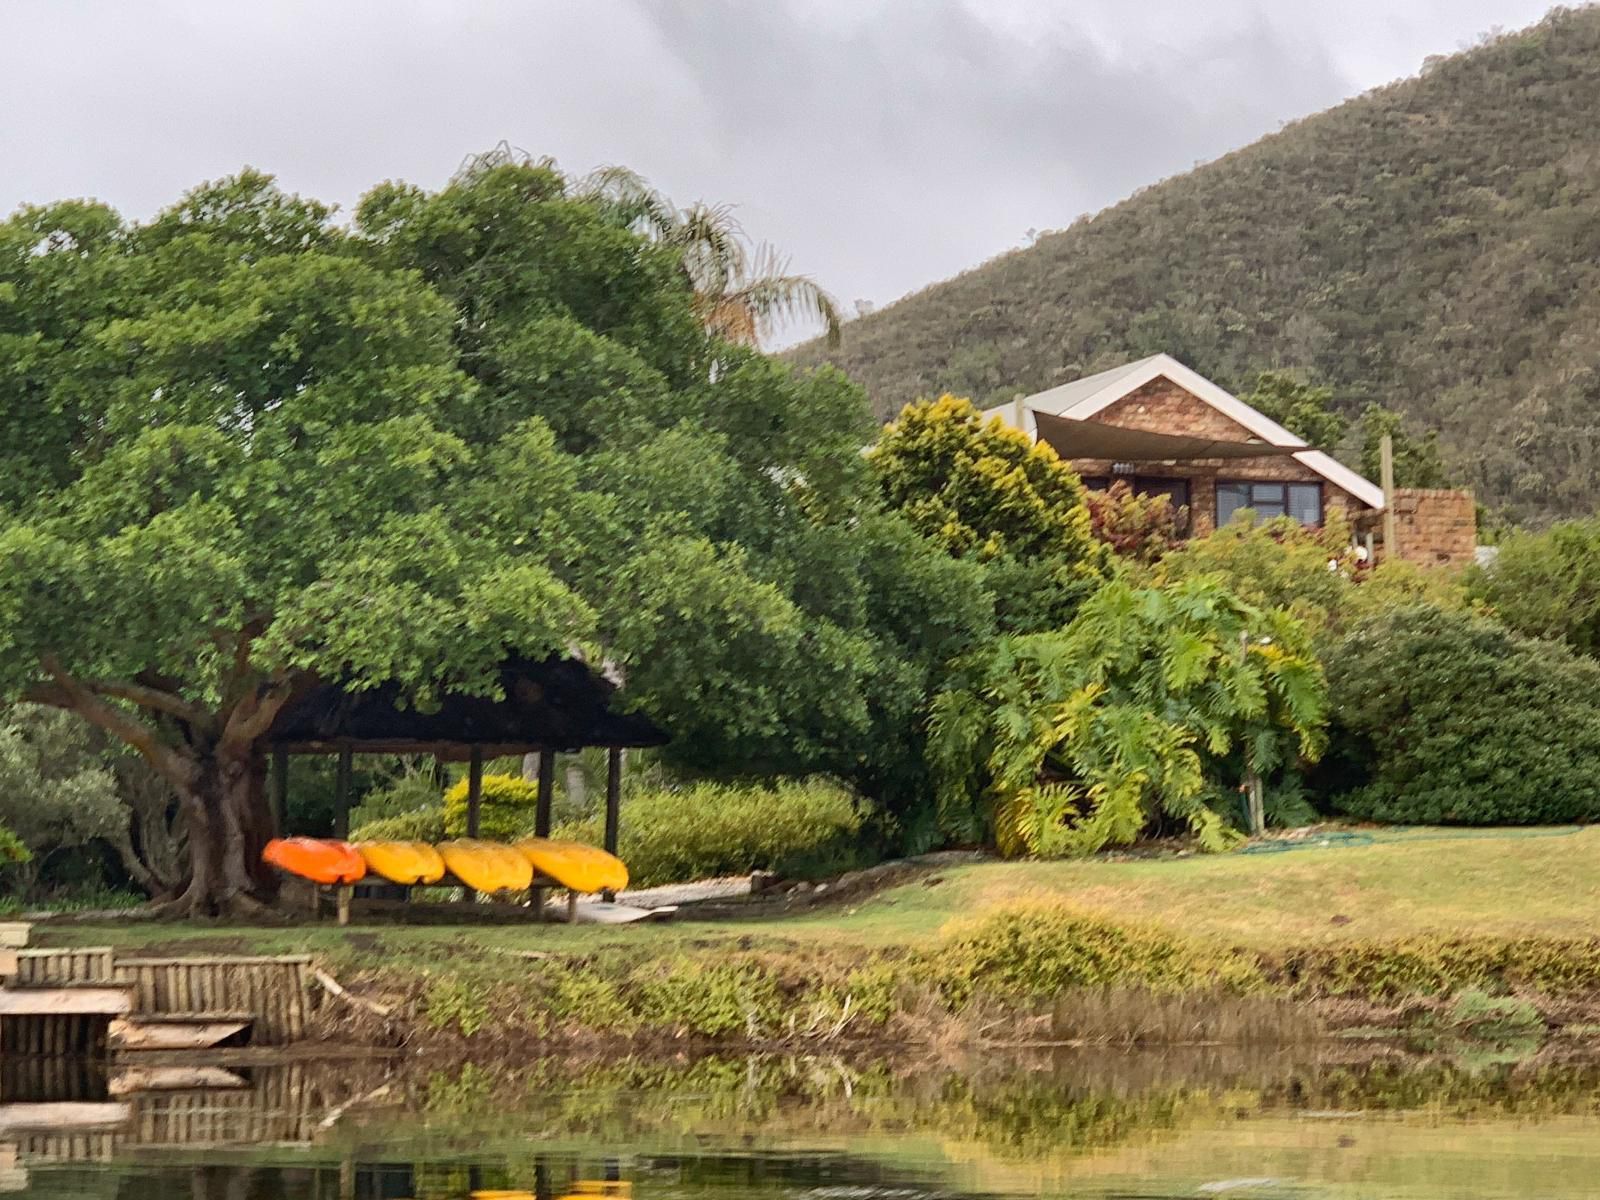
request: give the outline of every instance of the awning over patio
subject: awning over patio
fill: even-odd
[[[1287,457],[1307,450],[1305,446],[1280,446],[1257,440],[1236,441],[1167,434],[1126,428],[1095,421],[1062,417],[1034,410],[1033,414],[1039,439],[1052,446],[1061,457],[1069,459],[1101,459],[1132,463],[1277,457]]]

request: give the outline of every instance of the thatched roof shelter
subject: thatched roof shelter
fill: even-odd
[[[604,848],[614,853],[617,845],[622,749],[663,745],[670,736],[646,716],[623,710],[615,703],[618,687],[578,659],[553,656],[540,661],[512,657],[500,668],[500,698],[447,693],[435,708],[423,709],[407,704],[401,687],[388,686],[356,691],[337,684],[322,685],[283,709],[264,738],[273,758],[274,800],[281,824],[285,806],[288,755],[338,755],[335,833],[347,836],[352,754],[429,754],[442,761],[466,761],[469,765],[468,836],[477,835],[483,761],[488,758],[538,753],[539,771],[535,831],[540,837],[549,834],[555,754],[600,746],[610,750]]]
[[[406,704],[397,685],[353,692],[336,685],[324,685],[283,709],[267,734],[268,744],[292,754],[327,754],[348,746],[359,753],[431,754],[445,761],[467,761],[474,750],[488,758],[533,752],[569,752],[588,747],[628,748],[664,745],[669,736],[644,715],[617,710],[614,704],[617,686],[574,658],[551,657],[541,661],[510,659],[500,670],[501,699],[452,693],[445,695],[436,709],[425,710]]]

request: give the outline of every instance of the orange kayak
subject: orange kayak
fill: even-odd
[[[349,844],[339,840],[296,837],[274,839],[267,844],[262,855],[264,861],[285,871],[319,884],[350,884],[362,879],[366,872],[366,862],[360,853]]]

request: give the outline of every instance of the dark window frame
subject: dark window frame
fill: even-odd
[[[1326,516],[1326,496],[1323,484],[1306,481],[1280,481],[1218,478],[1215,482],[1214,515],[1215,523],[1219,528],[1231,520],[1232,512],[1242,508],[1249,508],[1261,517],[1294,516],[1290,503],[1290,489],[1312,489],[1316,499],[1316,520],[1301,523],[1315,528],[1324,524]],[[1246,502],[1238,504],[1224,517],[1222,507],[1224,489],[1245,489]],[[1269,499],[1257,493],[1276,491],[1276,498]],[[1262,504],[1271,506],[1263,512]]]

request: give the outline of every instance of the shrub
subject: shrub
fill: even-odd
[[[1558,523],[1545,531],[1512,533],[1502,540],[1493,564],[1469,572],[1468,585],[1472,595],[1490,606],[1504,623],[1526,635],[1564,641],[1578,651],[1592,655],[1600,651],[1600,516]]]
[[[1326,655],[1337,753],[1348,774],[1333,802],[1347,813],[1377,820],[1410,823],[1521,824],[1584,821],[1600,816],[1600,665],[1581,658],[1562,645],[1523,637],[1486,618],[1414,604],[1363,621]]]
[[[512,775],[485,775],[482,780],[479,814],[479,836],[489,840],[510,841],[530,834],[534,825],[538,791],[537,784]],[[444,793],[443,829],[449,837],[463,837],[467,833],[468,781],[464,778]]]
[[[1535,1007],[1526,1000],[1507,996],[1495,997],[1474,988],[1457,994],[1444,1017],[1445,1024],[1466,1035],[1483,1040],[1512,1041],[1540,1037],[1545,1031],[1545,1024]]]
[[[851,792],[835,782],[821,778],[762,785],[702,783],[678,790],[656,790],[628,796],[622,806],[619,855],[628,865],[633,884],[645,886],[767,869],[791,876],[830,874],[862,864],[860,841],[862,818]],[[600,818],[593,817],[557,826],[553,836],[599,845],[603,833]]]
[[[444,813],[441,808],[430,808],[368,820],[352,828],[350,838],[354,841],[417,841],[435,843],[446,840]]]
[[[775,1020],[781,1011],[776,983],[771,974],[754,962],[708,962],[683,957],[642,967],[633,981],[637,989],[636,1009],[653,1025],[711,1037],[744,1031],[755,1037],[763,1026]]]
[[[1193,579],[1165,588],[1136,589],[1119,580],[1103,587],[1062,632],[1000,639],[961,663],[933,704],[929,748],[944,828],[957,839],[988,837],[1006,854],[1080,855],[1135,840],[1157,816],[1184,822],[1205,850],[1222,849],[1232,837],[1219,814],[1205,802],[1219,784],[1236,786],[1251,773],[1266,779],[1320,753],[1326,705],[1324,680],[1303,624],[1281,610],[1264,611],[1241,601],[1213,579]]]
[[[1202,577],[1221,579],[1240,600],[1262,607],[1282,607],[1300,617],[1320,636],[1341,633],[1369,614],[1410,602],[1429,601],[1442,608],[1463,608],[1468,601],[1458,573],[1397,562],[1371,567],[1361,563],[1351,544],[1349,526],[1340,510],[1331,509],[1324,527],[1306,527],[1288,517],[1252,522],[1239,516],[1208,536],[1190,540],[1162,557],[1158,565],[1144,570],[1144,576],[1161,585]]]
[[[1441,996],[1464,990],[1529,990],[1555,996],[1592,995],[1600,986],[1600,939],[1543,937],[1489,938],[1434,936],[1385,940],[1354,940],[1295,951],[1278,963],[1273,973],[1301,995],[1349,997],[1390,1001],[1418,995]]]
[[[1174,508],[1171,498],[1163,494],[1137,495],[1125,480],[1117,480],[1106,490],[1085,492],[1093,535],[1120,557],[1148,564],[1159,559],[1178,543],[1178,527],[1186,521],[1187,508]]]
[[[1158,992],[1209,988],[1249,992],[1264,982],[1254,959],[1241,953],[1209,946],[1165,931],[1085,913],[1060,900],[1040,898],[1013,902],[947,926],[933,969],[945,995],[958,1003],[979,990],[1026,998],[1048,997],[1066,988],[1141,986]]]

